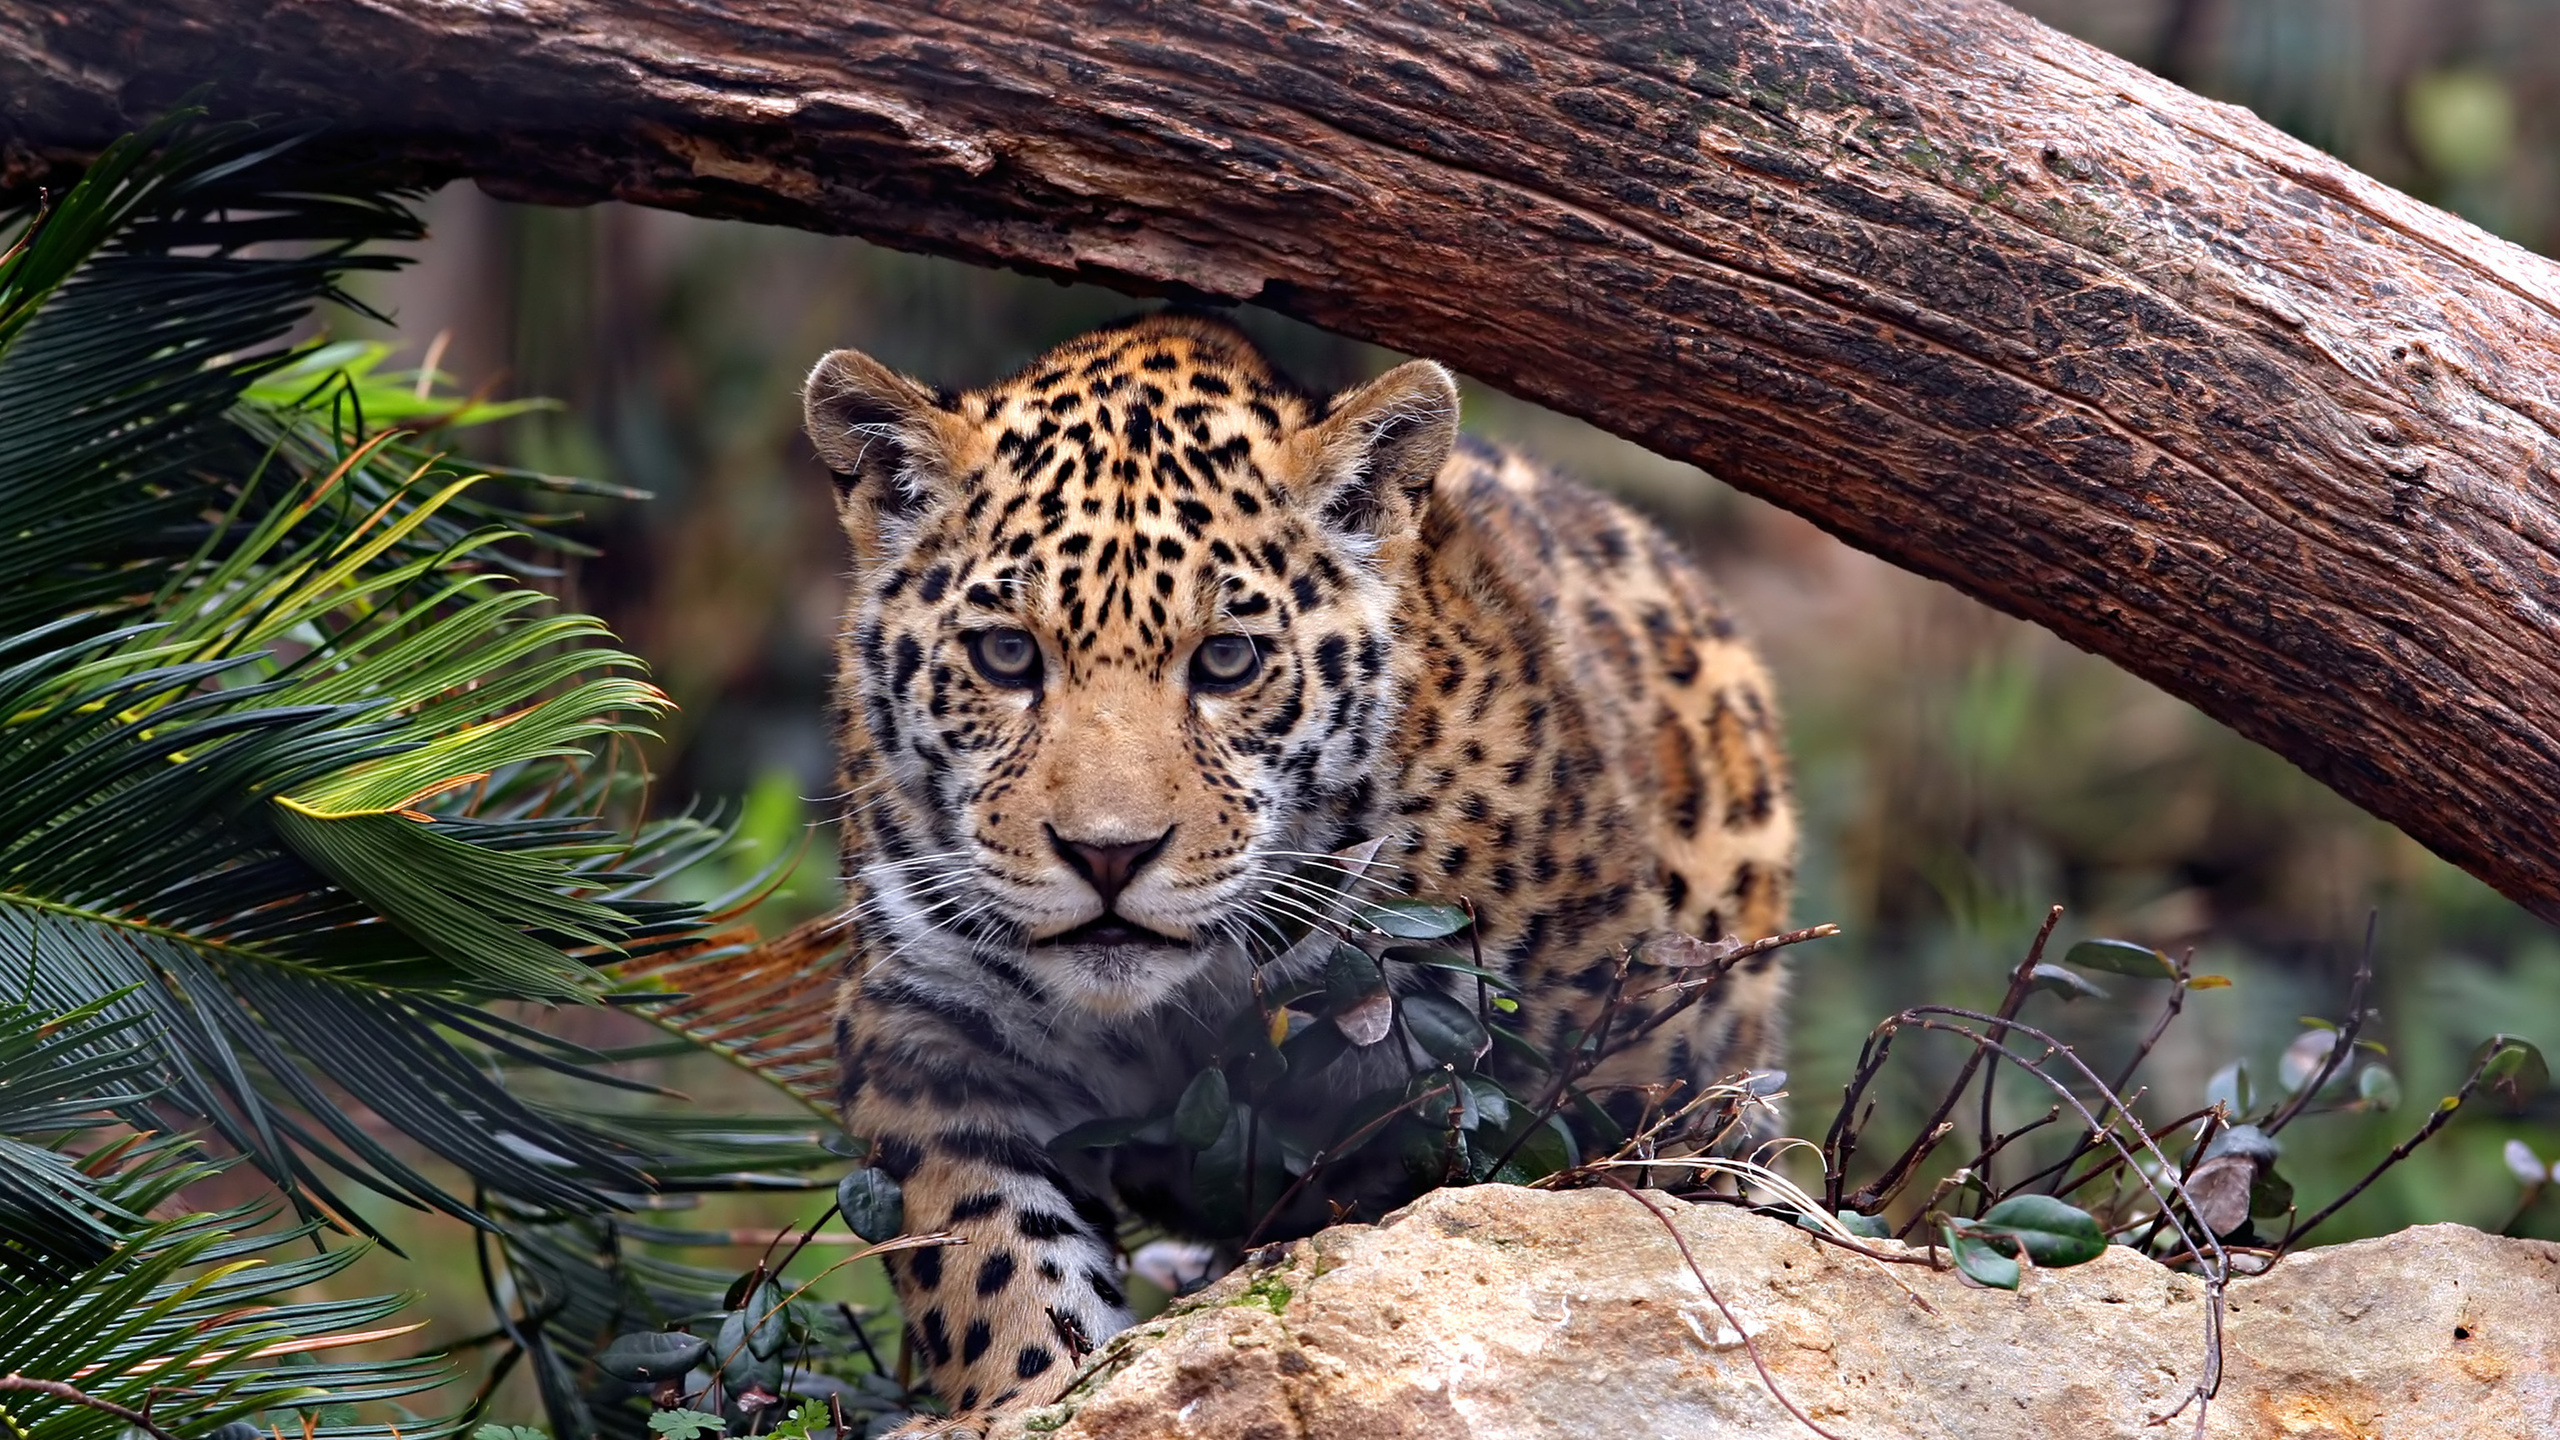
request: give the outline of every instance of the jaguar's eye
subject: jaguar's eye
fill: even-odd
[[[1010,688],[1027,688],[1037,683],[1040,672],[1040,653],[1036,640],[1027,632],[1013,627],[972,632],[967,638],[966,645],[975,667],[991,683]]]
[[[1262,659],[1259,647],[1250,636],[1223,633],[1204,640],[1196,650],[1191,665],[1191,679],[1195,688],[1214,690],[1234,689],[1253,679],[1260,671]]]

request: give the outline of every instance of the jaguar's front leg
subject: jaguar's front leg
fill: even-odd
[[[1109,1206],[1076,1190],[1031,1131],[982,1115],[933,1123],[920,1111],[856,1102],[851,1119],[874,1137],[874,1163],[902,1185],[909,1234],[948,1232],[964,1243],[884,1256],[902,1308],[910,1347],[929,1369],[934,1393],[951,1410],[948,1419],[918,1420],[896,1434],[954,1436],[981,1430],[1001,1413],[1044,1405],[1060,1394],[1086,1354],[1132,1321],[1116,1277]]]

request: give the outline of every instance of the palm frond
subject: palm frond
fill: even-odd
[[[75,1268],[100,1264],[115,1251],[122,1224],[138,1225],[142,1219],[102,1197],[91,1168],[53,1147],[30,1142],[44,1136],[58,1143],[99,1123],[105,1107],[142,1100],[150,1066],[144,1052],[121,1037],[131,1023],[103,1020],[101,1004],[49,1016],[23,1004],[0,1004],[0,1290],[63,1282]]]
[[[298,1299],[295,1293],[326,1281],[362,1255],[362,1246],[299,1252],[310,1227],[251,1232],[269,1217],[252,1207],[140,1225],[96,1265],[54,1284],[0,1294],[0,1352],[17,1375],[67,1382],[89,1396],[143,1412],[182,1413],[190,1429],[205,1429],[326,1398],[332,1406],[395,1399],[434,1388],[446,1379],[444,1364],[431,1360],[311,1362],[313,1356],[403,1332],[384,1323],[405,1303],[399,1296],[337,1301]],[[99,1202],[135,1214],[147,1212],[208,1171],[178,1158],[186,1146],[160,1141],[100,1189]],[[13,1430],[54,1440],[108,1440],[125,1428],[113,1415],[42,1394],[20,1394],[4,1402]],[[319,1435],[380,1437],[391,1433],[379,1425],[321,1426]],[[451,1426],[430,1424],[405,1433],[432,1436],[451,1433]]]
[[[212,1175],[185,1138],[116,1133],[110,1110],[136,1099],[129,1087],[148,1078],[148,1056],[128,1038],[135,1025],[106,1017],[104,1003],[56,1015],[14,1002],[0,1005],[0,1358],[0,1371],[70,1385],[88,1397],[139,1411],[183,1412],[188,1427],[206,1429],[325,1393],[333,1403],[410,1395],[442,1382],[442,1366],[430,1361],[348,1362],[312,1358],[391,1333],[380,1324],[402,1304],[398,1297],[308,1302],[292,1293],[329,1278],[361,1254],[360,1246],[316,1254],[278,1255],[311,1235],[309,1226],[247,1234],[268,1218],[254,1207],[153,1221],[187,1185]],[[113,1415],[54,1395],[0,1394],[0,1411],[14,1434],[112,1437],[124,1427]],[[336,1434],[383,1436],[379,1427],[340,1427]]]
[[[524,584],[562,551],[560,497],[629,491],[448,461],[425,437],[507,416],[430,370],[389,372],[382,347],[285,340],[347,271],[392,264],[362,247],[419,233],[403,196],[299,166],[301,134],[176,119],[115,148],[54,208],[0,226],[0,986],[24,1016],[78,1016],[78,1041],[0,1041],[0,1077],[51,1077],[0,1102],[0,1357],[29,1374],[68,1368],[101,1395],[183,1405],[190,1427],[274,1409],[309,1384],[336,1401],[397,1396],[435,1381],[434,1364],[330,1365],[282,1379],[252,1362],[288,1337],[361,1330],[388,1302],[222,1309],[335,1274],[351,1247],[282,1260],[279,1245],[364,1222],[337,1190],[349,1184],[474,1223],[510,1355],[532,1364],[557,1433],[637,1429],[593,1372],[590,1350],[613,1333],[717,1301],[718,1280],[630,1251],[616,1216],[701,1191],[811,1187],[839,1161],[825,1104],[824,936],[754,952],[702,936],[702,912],[659,896],[661,880],[722,847],[719,828],[688,816],[630,823],[638,778],[609,764],[666,704],[601,627]],[[670,1023],[780,1084],[819,1114],[785,1123],[605,1111],[513,1083],[527,1068],[624,1089],[599,1056],[509,1015],[500,1003],[631,1004],[695,978],[718,981],[719,1006]],[[245,1237],[252,1212],[144,1222],[210,1152],[256,1165],[299,1213],[299,1225]],[[94,1167],[63,1148],[64,1126],[104,1109],[135,1134],[194,1132],[190,1140],[136,1140]],[[47,1435],[105,1434],[113,1417],[10,1398],[9,1418],[41,1417]],[[375,1121],[465,1173],[461,1194],[436,1183]]]
[[[179,120],[114,149],[50,213],[26,218],[0,274],[0,989],[46,1007],[97,1006],[129,1030],[154,1059],[150,1100],[126,1105],[137,1127],[199,1126],[266,1172],[310,1215],[357,1223],[332,1186],[344,1181],[487,1223],[478,1207],[434,1184],[368,1130],[343,1097],[389,1121],[481,1184],[530,1205],[591,1214],[642,1190],[662,1156],[521,1100],[493,1078],[483,1046],[448,1023],[456,1008],[500,998],[591,1003],[609,987],[594,964],[642,948],[692,923],[619,862],[630,838],[531,798],[602,800],[612,779],[595,774],[599,742],[640,730],[665,702],[595,623],[508,578],[517,509],[473,499],[491,483],[421,450],[413,436],[364,429],[367,402],[412,421],[431,403],[451,424],[495,413],[412,381],[407,410],[385,399],[379,352],[282,345],[291,328],[351,270],[389,262],[359,249],[420,233],[414,215],[376,189],[337,189],[289,163],[299,135]]]

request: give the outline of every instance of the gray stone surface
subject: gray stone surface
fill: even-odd
[[[1663,1225],[1630,1195],[1602,1189],[1551,1194],[1490,1186],[1436,1193],[1377,1226],[1330,1230],[1291,1247],[1274,1265],[1245,1268],[1130,1335],[1069,1398],[995,1440],[1298,1440],[1578,1437],[1806,1440],[1812,1433],[1771,1399],[1739,1337],[1701,1291]],[[2203,1286],[2118,1248],[2083,1268],[2032,1273],[2020,1294],[1966,1287],[1954,1274],[1867,1262],[1766,1217],[1656,1197],[1788,1396],[1835,1436],[2167,1440],[2191,1435],[2193,1411],[2167,1426],[2147,1425],[2185,1394],[2204,1363]],[[2446,1224],[2304,1253],[2229,1290],[2222,1391],[2209,1412],[2209,1436],[2382,1440],[2560,1436],[2560,1245],[2492,1237]]]

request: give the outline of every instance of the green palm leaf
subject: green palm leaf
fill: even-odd
[[[665,703],[595,624],[510,581],[513,512],[405,435],[361,433],[364,404],[396,412],[374,351],[284,350],[278,343],[348,269],[388,263],[354,247],[420,233],[399,200],[290,167],[294,136],[177,121],[112,149],[48,215],[26,217],[0,269],[0,984],[59,1010],[96,1005],[151,1055],[153,1099],[126,1104],[132,1123],[197,1125],[265,1171],[313,1215],[353,1216],[331,1187],[347,1181],[480,1221],[482,1209],[428,1181],[332,1097],[348,1094],[499,1195],[576,1214],[612,1208],[664,1157],[509,1094],[452,1014],[493,999],[592,1002],[609,988],[593,963],[642,950],[691,924],[614,865],[631,840],[521,801],[528,795],[603,803],[613,780],[592,765],[599,741],[639,730]],[[445,401],[449,416],[485,420],[489,410]],[[321,371],[332,352],[356,368]]]
[[[111,1437],[124,1427],[112,1413],[65,1397],[13,1388],[15,1379],[71,1385],[87,1398],[169,1418],[196,1433],[324,1394],[335,1403],[410,1395],[442,1382],[442,1367],[434,1362],[348,1363],[305,1359],[387,1333],[376,1326],[402,1304],[396,1297],[310,1303],[292,1292],[329,1278],[361,1254],[360,1246],[313,1255],[278,1255],[312,1233],[309,1226],[244,1235],[267,1218],[254,1208],[152,1221],[188,1184],[211,1175],[185,1141],[130,1134],[113,1141],[109,1110],[137,1098],[128,1087],[147,1078],[149,1056],[129,1039],[134,1024],[104,1018],[105,1004],[50,1016],[24,1004],[0,1004],[0,1358],[0,1410],[13,1434]],[[379,1427],[341,1427],[333,1433],[383,1435]]]
[[[0,989],[36,1016],[79,1016],[79,1039],[19,1052],[0,1034],[0,1369],[70,1376],[119,1403],[160,1390],[195,1430],[293,1402],[290,1383],[243,1361],[277,1337],[361,1329],[390,1302],[286,1306],[243,1319],[218,1307],[325,1279],[352,1251],[278,1258],[284,1240],[364,1223],[338,1192],[349,1184],[475,1223],[512,1362],[529,1360],[558,1433],[637,1432],[634,1416],[592,1406],[591,1349],[613,1333],[709,1305],[722,1278],[623,1253],[618,1213],[674,1192],[807,1185],[832,1125],[635,1116],[529,1097],[509,1077],[532,1066],[608,1086],[607,1061],[493,1005],[630,1003],[666,995],[665,955],[705,957],[699,912],[654,896],[659,879],[720,848],[720,830],[693,818],[623,822],[640,780],[603,764],[666,705],[600,626],[528,586],[560,541],[556,497],[610,487],[450,463],[412,431],[484,423],[510,410],[446,392],[440,375],[385,373],[381,346],[283,343],[347,270],[390,264],[359,247],[420,233],[401,196],[300,166],[293,133],[181,120],[114,147],[48,213],[0,217]],[[234,1153],[266,1174],[301,1215],[301,1228],[242,1238],[247,1213],[143,1224],[205,1152]],[[93,1174],[63,1149],[64,1125],[104,1108],[135,1132],[190,1131]],[[437,1374],[416,1362],[304,1376],[336,1402],[408,1393]],[[817,1077],[806,1016],[783,1043],[721,1047],[809,1095]],[[41,1416],[47,1435],[107,1434],[112,1415],[0,1395],[12,1417]],[[440,1187],[374,1121],[462,1170],[469,1186]]]

